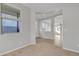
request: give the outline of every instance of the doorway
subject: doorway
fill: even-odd
[[[55,15],[54,20],[54,44],[59,47],[62,47],[63,33],[63,15],[62,11],[58,11],[60,12],[56,14],[58,15]]]

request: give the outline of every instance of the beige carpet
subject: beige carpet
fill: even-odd
[[[15,51],[4,55],[5,56],[79,56],[79,54],[77,53],[72,52],[64,50],[53,45],[53,40],[42,39],[38,39],[37,42],[37,44],[35,45],[31,45],[21,49]]]

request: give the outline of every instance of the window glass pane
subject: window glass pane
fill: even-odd
[[[17,21],[17,16],[10,15],[3,13],[2,14],[2,18],[5,19],[3,18],[8,19],[16,19]]]
[[[17,21],[11,20],[2,19],[4,20],[1,22],[3,22],[3,26],[7,26],[16,27],[17,23]]]
[[[7,33],[14,32],[18,32],[19,31],[18,22],[19,21],[11,20],[3,19],[2,21],[2,25],[3,33]]]
[[[49,31],[50,33],[51,29],[51,19],[44,19],[46,20],[42,20],[40,23],[41,27],[40,26],[40,31]]]

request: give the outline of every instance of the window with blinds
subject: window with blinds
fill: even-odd
[[[1,8],[0,13],[1,18],[0,16],[1,24],[1,28],[0,26],[1,30],[1,33],[13,33],[20,32],[20,26],[19,28],[20,20],[20,10],[17,9],[10,6],[4,4],[0,4],[0,10]]]

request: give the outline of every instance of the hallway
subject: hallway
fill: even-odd
[[[53,45],[53,40],[45,39],[37,39],[37,44],[35,45],[31,45],[21,49],[15,51],[4,55],[5,56],[79,56],[79,54],[65,50],[62,49]]]

